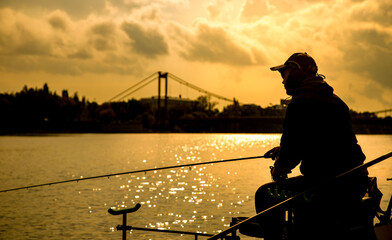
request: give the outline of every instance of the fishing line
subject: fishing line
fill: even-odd
[[[164,167],[154,168],[124,172],[101,175],[100,175],[89,177],[85,177],[76,179],[72,179],[60,181],[41,184],[32,185],[14,188],[2,190],[0,190],[0,193],[5,192],[15,191],[25,189],[35,188],[44,186],[48,186],[66,183],[73,182],[77,182],[87,180],[109,177],[130,174],[139,173],[143,172],[146,173],[151,171],[155,171],[169,169],[187,167],[210,164],[219,163],[223,163],[237,161],[248,160],[260,158],[267,158],[264,156],[254,156],[252,157],[236,158],[232,159],[220,160],[206,162],[194,163],[179,165],[168,166]]]

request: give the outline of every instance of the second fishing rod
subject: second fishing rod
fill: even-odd
[[[40,187],[47,186],[62,184],[72,182],[76,182],[95,179],[104,178],[109,178],[113,176],[125,175],[130,174],[141,173],[145,173],[153,171],[157,171],[162,170],[178,168],[189,167],[212,164],[232,162],[239,161],[249,160],[263,158],[270,158],[262,154],[262,156],[255,156],[238,158],[217,160],[205,162],[193,163],[178,165],[166,166],[162,167],[152,168],[137,170],[122,172],[113,173],[101,175],[79,178],[65,180],[38,184],[12,188],[0,190],[0,194],[1,193],[20,190],[24,189],[28,189]]]

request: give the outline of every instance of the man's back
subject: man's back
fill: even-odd
[[[281,144],[281,158],[296,158],[294,161],[302,161],[301,166],[301,172],[306,176],[323,177],[336,175],[347,170],[363,163],[365,157],[357,143],[357,140],[352,130],[350,119],[349,110],[347,106],[340,98],[333,94],[333,90],[328,84],[323,81],[314,81],[298,89],[293,96],[293,100],[288,107],[283,128],[284,128]]]

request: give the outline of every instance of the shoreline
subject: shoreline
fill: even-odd
[[[76,122],[56,124],[45,123],[38,126],[25,126],[21,127],[11,126],[4,126],[0,128],[0,135],[28,135],[80,133],[221,133],[234,134],[245,133],[249,134],[254,133],[282,133],[283,118],[279,117],[269,117],[257,118],[253,117],[251,118],[216,118],[194,119],[176,119],[168,121],[164,124],[156,125],[145,125],[140,121],[136,121],[125,123],[107,123],[85,122]],[[392,134],[392,119],[387,118],[385,119],[353,119],[352,123],[354,134]]]

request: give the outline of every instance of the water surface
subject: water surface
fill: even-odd
[[[264,159],[243,161],[165,170],[84,181],[4,193],[0,193],[0,205],[2,212],[0,219],[0,239],[121,239],[121,233],[114,229],[121,222],[121,216],[113,216],[107,213],[108,207],[121,208],[133,206],[137,203],[142,203],[142,208],[128,216],[128,224],[137,227],[146,227],[215,233],[228,227],[232,216],[254,216],[254,193],[261,184],[270,181],[269,168],[273,161]],[[113,173],[198,162],[262,155],[271,148],[279,144],[280,134],[63,134],[40,136],[0,136],[0,188],[4,189],[48,182]],[[392,150],[392,135],[359,135],[358,139],[367,157],[371,160]],[[378,177],[380,189],[384,192],[382,207],[385,209],[392,191],[392,182],[385,179],[392,177],[392,159],[386,161],[369,169],[371,175]],[[133,231],[130,239],[193,239],[193,236],[160,235],[155,233]],[[292,175],[299,175],[297,168]]]

